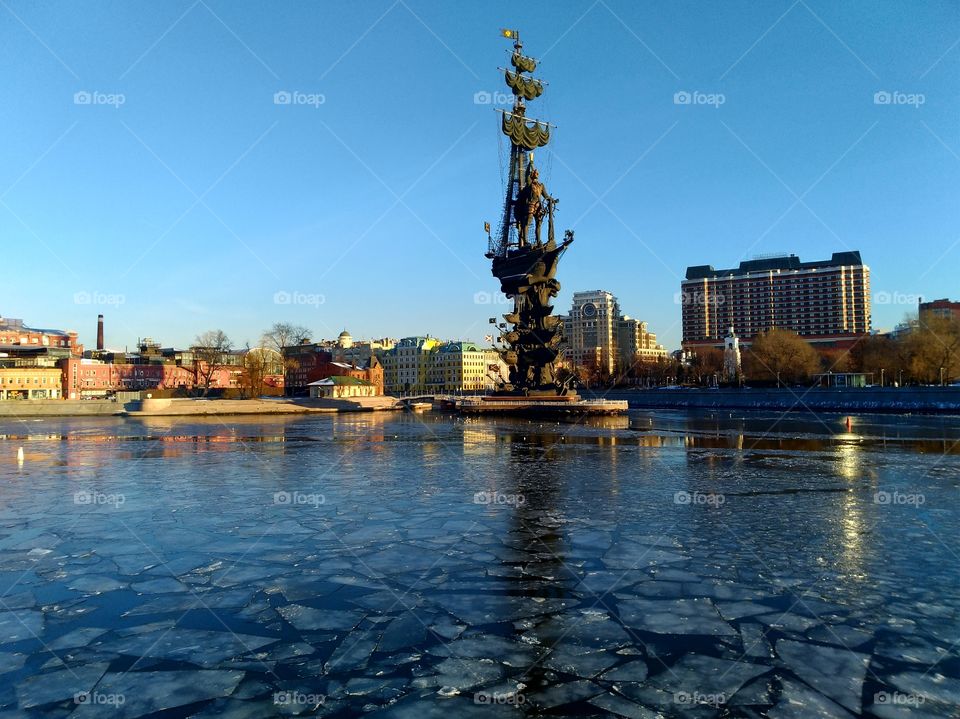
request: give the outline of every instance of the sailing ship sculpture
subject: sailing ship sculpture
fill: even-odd
[[[513,311],[503,315],[500,338],[504,345],[500,355],[509,369],[509,377],[498,395],[559,396],[570,394],[566,383],[558,381],[555,363],[562,351],[563,330],[560,318],[552,315],[551,301],[561,289],[556,274],[559,260],[574,239],[572,230],[566,230],[563,241],[558,244],[554,233],[554,217],[558,200],[549,194],[534,164],[534,150],[546,146],[550,139],[550,124],[539,120],[529,120],[526,115],[526,103],[539,97],[543,91],[543,83],[530,75],[536,68],[536,60],[523,54],[523,47],[517,30],[503,30],[502,35],[514,41],[511,59],[512,70],[506,68],[504,78],[513,95],[513,105],[510,111],[502,110],[501,127],[510,142],[509,170],[503,211],[496,235],[492,237],[487,223],[488,249],[486,257],[492,261],[492,273],[501,282],[501,291],[513,301]],[[546,240],[541,234],[546,219]]]

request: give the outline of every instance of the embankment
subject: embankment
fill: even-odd
[[[631,408],[676,408],[848,412],[931,413],[960,414],[960,387],[872,388],[860,388],[850,389],[797,387],[793,388],[768,388],[672,389],[616,390],[602,395],[611,399],[626,399]]]

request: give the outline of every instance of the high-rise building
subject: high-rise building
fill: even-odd
[[[563,318],[567,358],[575,365],[595,365],[611,374],[615,371],[618,355],[617,349],[619,309],[617,299],[612,293],[603,290],[575,292],[570,313]]]
[[[772,328],[794,331],[810,342],[826,346],[843,347],[851,345],[871,330],[870,270],[862,261],[859,251],[833,253],[830,260],[803,262],[795,255],[771,257],[741,262],[738,268],[718,270],[709,265],[688,266],[679,297],[682,306],[683,348],[723,347],[725,335],[731,326],[742,342],[749,343],[755,335]]]
[[[667,353],[664,347],[656,343],[656,335],[649,331],[647,323],[621,314],[617,298],[609,291],[598,290],[574,293],[572,306],[569,314],[562,318],[566,340],[566,358],[571,364],[598,368],[613,375],[618,369],[623,371],[639,361],[666,357]]]
[[[667,352],[664,346],[656,343],[656,334],[649,331],[647,323],[624,315],[617,321],[617,336],[618,354],[620,362],[620,371],[623,372],[634,365],[641,362],[653,362],[666,358]]]

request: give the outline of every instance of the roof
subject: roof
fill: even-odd
[[[473,342],[459,341],[445,343],[439,347],[438,351],[442,353],[476,352],[479,352],[483,350]]]
[[[309,383],[308,386],[374,386],[367,380],[349,376],[340,376],[338,375],[325,378]]]
[[[731,275],[743,275],[753,272],[764,272],[778,270],[786,270],[790,271],[825,268],[843,266],[858,266],[863,264],[859,250],[846,252],[835,252],[829,260],[801,262],[799,257],[793,254],[784,256],[744,261],[740,262],[738,268],[717,270],[711,265],[688,266],[685,279],[689,280],[710,278]]]

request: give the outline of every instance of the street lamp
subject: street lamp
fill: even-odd
[[[940,366],[940,386],[944,386],[944,367]]]
[[[884,384],[884,379],[885,369],[883,368],[881,368],[881,388],[883,388]]]
[[[902,388],[903,387],[903,383],[902,376],[903,371],[901,368],[899,371],[898,377],[899,376],[898,386]]]

